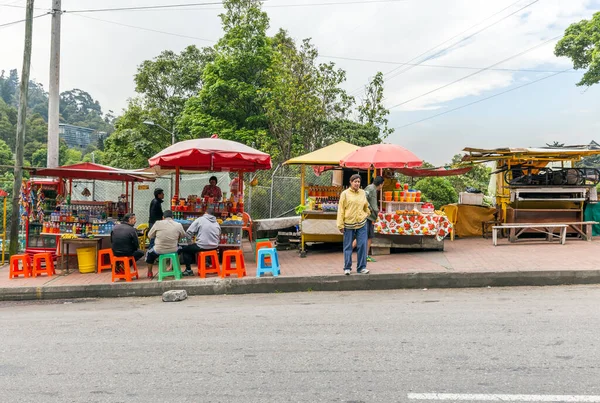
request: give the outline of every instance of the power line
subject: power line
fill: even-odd
[[[218,41],[208,39],[191,36],[187,35],[172,33],[164,31],[148,28],[126,24],[121,23],[117,22],[84,15],[74,14],[76,16],[81,18],[85,18],[112,24],[125,27],[151,32],[157,33],[184,38],[198,40],[212,43],[216,43]]]
[[[394,129],[401,129],[435,118],[473,105],[499,96],[516,90],[536,83],[558,75],[566,72],[573,69],[570,68],[547,76],[524,84],[484,98],[449,110],[433,115],[423,119],[406,124],[402,126],[397,127]]]
[[[491,68],[510,60],[520,56],[561,37],[562,35],[558,36],[545,41],[526,50],[502,60],[487,67],[470,74],[454,81],[420,95],[412,98],[406,101],[400,103],[388,108],[390,110],[397,107],[413,101],[422,97],[433,93],[459,82],[474,76],[484,71],[490,70]]]
[[[416,56],[409,60],[409,62],[413,62],[421,57],[455,39],[468,32],[472,29],[480,25],[502,13],[520,2],[522,0],[517,0],[517,1],[487,17],[481,21],[464,30],[459,33]],[[476,32],[463,38],[457,42],[427,58],[420,61],[420,63],[424,62],[471,38],[512,15],[512,14],[484,27]],[[349,93],[354,96],[364,89],[362,85]],[[402,67],[397,67],[385,73],[384,72],[384,77],[400,69]],[[402,71],[400,74],[402,74],[411,68]],[[531,3],[524,7],[527,7],[533,3]]]
[[[92,9],[87,9],[67,11],[70,13],[85,13],[98,12],[121,11],[133,11],[156,10],[166,9],[177,10],[183,10],[187,11],[194,10],[209,10],[210,8],[191,9],[188,7],[202,6],[217,5],[222,6],[222,2],[204,2],[202,3],[188,3],[168,5],[141,6],[131,7]],[[343,1],[320,3],[290,4],[269,5],[267,4],[262,6],[266,8],[303,7],[330,6],[341,5],[364,4],[393,3],[412,1],[410,0],[361,0],[359,1]],[[269,0],[265,0],[260,3],[268,1]],[[217,8],[221,9],[222,7]]]
[[[401,65],[406,66],[425,67],[438,68],[455,69],[476,70],[480,70],[485,68],[479,67],[444,65],[439,65],[415,63],[388,61],[368,59],[345,57],[341,56],[319,55],[320,58],[336,59],[365,62],[383,64]],[[527,69],[519,69],[497,68],[489,68],[486,70],[496,71],[519,72],[546,73],[560,72],[557,70],[549,70]]]
[[[0,28],[6,27],[18,24],[26,21],[26,19],[22,19],[20,20],[14,21],[2,24],[0,24]],[[45,16],[51,14],[50,12],[46,12],[48,13],[41,14],[33,17],[33,19],[34,19]]]

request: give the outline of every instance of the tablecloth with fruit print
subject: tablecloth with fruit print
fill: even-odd
[[[435,236],[436,240],[441,241],[453,231],[452,224],[446,216],[434,214],[425,214],[421,213],[413,215],[406,214],[384,213],[379,213],[378,220],[374,223],[375,229],[375,233],[394,235],[418,235]]]

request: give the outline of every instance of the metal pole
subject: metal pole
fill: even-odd
[[[19,241],[19,200],[23,175],[24,142],[26,126],[28,88],[30,72],[32,45],[33,12],[34,6],[34,0],[27,0],[26,9],[25,34],[23,62],[23,67],[21,73],[19,107],[18,112],[15,151],[14,178],[12,200],[12,209],[13,219],[11,220],[9,253],[13,255],[17,253]]]
[[[62,12],[61,7],[61,0],[52,0],[52,7],[51,43],[50,64],[49,92],[48,115],[48,135],[47,158],[47,167],[57,167],[59,164],[59,127],[60,79],[60,46],[61,16]]]
[[[276,173],[281,166],[281,164],[278,164],[272,175],[271,181],[270,198],[270,205],[269,218],[272,218],[273,198],[273,191],[274,177]]]

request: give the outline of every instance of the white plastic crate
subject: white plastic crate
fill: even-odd
[[[460,192],[459,195],[459,204],[478,205],[483,205],[483,197],[484,197],[483,193],[476,193]]]

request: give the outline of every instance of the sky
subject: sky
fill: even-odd
[[[389,123],[396,130],[385,141],[404,146],[425,160],[441,166],[466,147],[516,147],[539,146],[556,141],[569,144],[586,144],[593,140],[600,141],[600,120],[597,112],[600,108],[600,85],[588,88],[576,86],[583,71],[563,71],[572,67],[569,59],[554,57],[553,46],[571,23],[590,18],[600,9],[600,0],[267,0],[263,5],[271,20],[270,34],[284,27],[294,39],[312,38],[320,54],[319,62],[333,62],[348,73],[344,87],[360,102],[366,84],[379,70],[385,74],[385,104],[390,110]],[[224,10],[218,5],[137,11],[75,12],[90,9],[193,3],[202,0],[63,0],[61,51],[61,91],[77,88],[87,91],[100,102],[104,112],[112,109],[118,116],[135,92],[133,79],[138,65],[167,49],[179,52],[188,45],[211,46],[222,34],[218,14]],[[22,67],[24,24],[1,25],[24,18],[24,0],[0,0],[0,69],[7,70]],[[31,78],[47,87],[50,49],[50,16],[35,19]],[[51,0],[35,0],[36,15],[45,13],[50,8]],[[407,66],[398,63],[412,63],[418,66]]]

